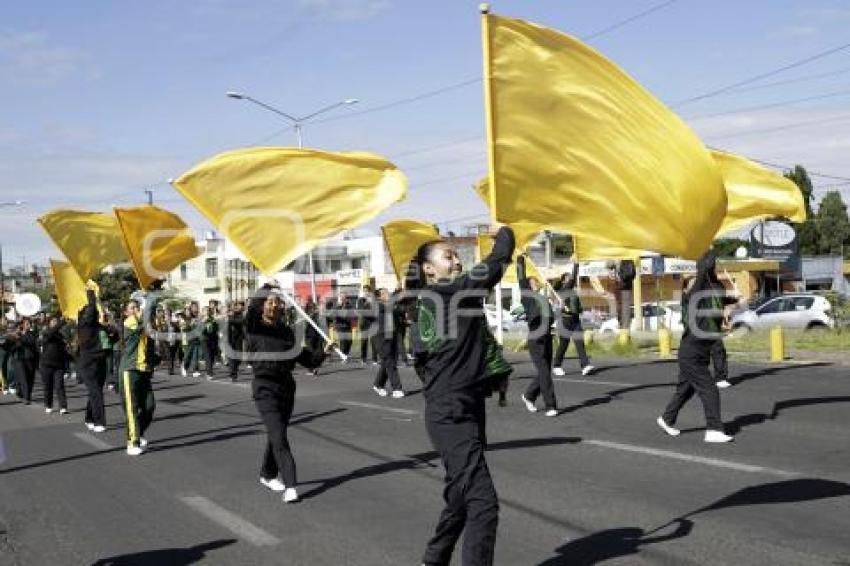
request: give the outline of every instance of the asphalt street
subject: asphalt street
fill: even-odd
[[[426,435],[421,415],[424,403],[415,374],[407,367],[400,372],[410,395],[403,399],[380,398],[370,390],[374,367],[330,365],[317,378],[300,370],[291,440],[298,465],[300,504],[286,504],[257,482],[265,436],[250,396],[250,376],[244,372],[235,385],[221,375],[214,381],[156,374],[157,418],[148,432],[149,450],[135,459],[124,454],[123,419],[117,394],[107,393],[109,430],[97,436],[82,425],[85,389],[69,382],[70,415],[45,414],[39,401],[27,407],[8,396],[0,397],[0,565],[154,564],[417,565],[441,509],[442,469]],[[567,376],[555,380],[561,416],[554,418],[528,413],[518,398],[533,371],[525,356],[517,354],[508,408],[488,407],[489,465],[501,499],[497,563],[503,565],[667,564],[754,565],[850,565],[850,376],[846,368],[824,364],[761,366],[731,364],[733,387],[722,392],[723,416],[737,440],[727,446],[702,443],[702,410],[696,399],[683,410],[678,423],[685,431],[678,439],[665,436],[653,422],[672,393],[676,363],[623,361],[602,362],[599,373],[584,379],[571,359]]]

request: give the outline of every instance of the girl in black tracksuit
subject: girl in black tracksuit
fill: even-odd
[[[42,333],[42,352],[40,368],[44,392],[44,405],[47,412],[52,412],[54,391],[58,399],[62,413],[67,412],[67,402],[64,381],[64,373],[68,365],[69,357],[67,346],[62,332],[64,323],[61,317],[54,317],[49,321],[47,329]]]
[[[246,343],[245,347],[254,375],[252,386],[253,399],[267,429],[268,441],[260,472],[262,483],[270,487],[269,482],[278,480],[279,473],[285,487],[283,499],[287,503],[298,499],[295,487],[297,482],[296,467],[287,436],[287,430],[294,406],[296,385],[292,373],[296,362],[310,369],[319,367],[325,355],[323,351],[303,348],[297,343],[295,333],[283,320],[283,308],[280,296],[272,292],[273,288],[267,283],[250,301],[245,318]]]
[[[427,243],[420,248],[414,261],[413,274],[405,284],[408,292],[421,288],[416,319],[416,369],[424,384],[426,430],[435,448],[439,453],[446,471],[444,497],[446,505],[423,558],[425,565],[448,565],[460,534],[465,531],[461,562],[466,566],[491,565],[493,560],[498,520],[498,499],[485,459],[485,398],[492,393],[492,373],[488,371],[493,350],[483,308],[483,298],[500,280],[514,250],[515,240],[511,228],[503,227],[497,233],[492,253],[469,273],[461,274],[461,264],[454,250],[444,242]]]
[[[552,338],[551,325],[553,321],[553,312],[548,300],[537,292],[539,288],[540,282],[533,288],[529,279],[526,275],[525,262],[525,257],[521,254],[517,259],[517,275],[519,286],[522,292],[521,302],[525,312],[529,330],[528,348],[536,373],[523,396],[523,400],[532,410],[538,396],[542,394],[547,416],[553,416],[557,414],[557,404],[551,372],[552,368]]]
[[[34,329],[32,320],[24,318],[21,322],[19,328],[10,336],[12,345],[11,355],[14,366],[15,377],[19,386],[17,394],[26,405],[31,404],[35,375],[39,360],[38,337],[37,331]]]

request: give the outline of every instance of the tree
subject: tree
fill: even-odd
[[[785,172],[784,176],[794,182],[798,187],[802,194],[806,211],[807,221],[796,225],[798,236],[800,255],[815,255],[819,253],[819,234],[814,222],[812,205],[814,200],[814,188],[810,178],[805,168],[800,165],[796,165],[793,170]]]
[[[135,274],[132,269],[126,268],[117,268],[110,272],[103,272],[98,275],[95,280],[99,287],[99,293],[100,301],[107,307],[109,311],[118,314],[122,313],[124,307],[129,300],[132,293],[139,289],[139,284]]]
[[[736,251],[741,247],[749,248],[749,243],[745,240],[734,238],[722,238],[714,241],[713,246],[714,250],[720,258],[731,258],[735,257]]]
[[[838,191],[829,191],[821,202],[814,220],[818,235],[818,253],[826,255],[839,254],[843,251],[845,256],[850,255],[850,220],[848,216],[847,207]]]

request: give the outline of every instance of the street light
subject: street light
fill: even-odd
[[[0,243],[0,316],[5,316],[5,279],[2,255],[2,243]],[[17,200],[11,201],[0,202],[0,208],[14,208],[23,206],[26,202],[22,200]]]
[[[309,120],[323,114],[340,107],[353,105],[360,101],[355,98],[349,98],[321,108],[311,113],[300,117],[296,117],[262,101],[256,99],[245,93],[233,91],[227,91],[226,96],[233,99],[247,101],[257,105],[288,120],[294,127],[299,148],[303,148],[303,125]],[[311,294],[313,302],[317,302],[315,279],[315,272],[313,262],[312,250],[308,252],[309,269],[311,281]]]

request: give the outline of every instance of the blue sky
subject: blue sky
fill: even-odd
[[[306,126],[305,145],[334,150],[369,150],[388,156],[410,175],[410,197],[370,226],[392,217],[417,217],[443,222],[486,212],[468,186],[485,171],[481,84],[474,82],[428,98],[376,112],[356,113],[481,76],[478,2],[463,0],[404,1],[400,0],[154,0],[136,3],[99,1],[79,2],[30,0],[3,4],[0,20],[0,201],[22,199],[28,204],[18,211],[0,210],[0,237],[6,262],[42,260],[58,254],[33,220],[56,206],[99,210],[144,203],[143,188],[154,185],[156,202],[183,215],[199,232],[208,226],[163,180],[175,177],[200,160],[224,150],[255,144],[295,145],[294,136],[276,116],[223,95],[228,90],[241,90],[296,115],[345,98],[356,97],[362,102],[333,114],[334,120]],[[590,42],[670,105],[850,41],[850,3],[842,0],[680,0]],[[813,75],[826,76],[718,96],[677,108],[708,144],[780,164],[802,163],[813,170],[850,178],[850,93],[819,100],[719,116],[713,114],[850,90],[850,49],[752,85],[757,86]],[[583,38],[662,2],[658,0],[498,0],[493,12],[531,20]],[[821,191],[839,181],[815,178]],[[809,121],[817,124],[780,129]]]

